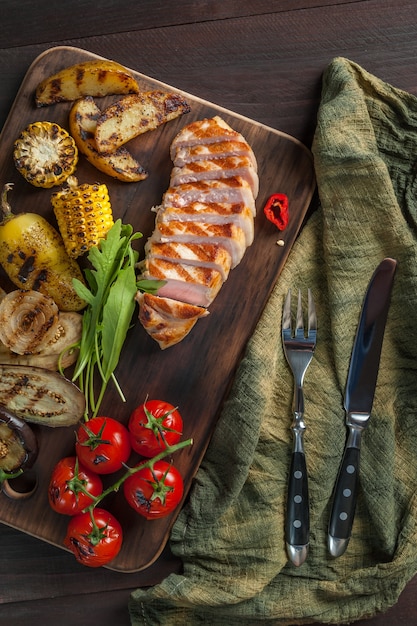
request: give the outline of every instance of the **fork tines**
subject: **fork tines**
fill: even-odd
[[[301,340],[305,337],[303,315],[301,290],[298,290],[298,298],[296,316],[296,325],[294,334],[292,328],[291,303],[291,290],[289,290],[286,297],[283,310],[282,329],[284,341],[294,337]],[[312,340],[315,340],[317,329],[317,318],[314,300],[310,289],[308,289],[307,337]]]

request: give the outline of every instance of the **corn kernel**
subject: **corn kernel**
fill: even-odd
[[[100,240],[104,238],[114,223],[107,186],[103,184],[79,184],[76,178],[72,175],[67,181],[67,187],[51,195],[51,200],[58,225],[68,255],[72,258],[76,258],[86,253],[90,248],[99,244]]]
[[[74,140],[65,129],[52,122],[43,121],[33,123],[23,130],[15,142],[13,152],[14,163],[17,169],[28,182],[37,187],[50,188],[64,183],[75,171],[78,161],[78,150]]]

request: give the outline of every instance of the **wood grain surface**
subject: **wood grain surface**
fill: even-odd
[[[114,386],[109,386],[99,412],[127,423],[132,410],[147,398],[163,399],[180,408],[184,421],[184,439],[192,438],[193,445],[175,454],[174,463],[184,477],[185,499],[206,448],[237,365],[299,230],[316,186],[311,154],[300,142],[282,133],[210,104],[190,94],[185,94],[192,111],[156,130],[142,135],[129,143],[129,148],[149,173],[149,178],[138,183],[121,183],[99,172],[81,156],[76,173],[79,183],[105,182],[108,187],[114,215],[144,235],[138,247],[143,259],[143,244],[152,233],[155,218],[151,208],[160,203],[164,192],[168,187],[172,163],[169,156],[170,143],[184,124],[218,114],[247,139],[257,157],[260,191],[257,201],[258,212],[255,222],[255,238],[240,265],[234,269],[210,308],[209,316],[201,320],[182,342],[164,351],[147,335],[134,314],[136,322],[129,333],[115,374],[126,398],[125,404],[121,401]],[[0,137],[0,180],[14,183],[8,201],[18,213],[36,210],[56,226],[50,200],[52,191],[33,187],[15,170],[12,153],[14,140],[29,123],[41,120],[53,121],[67,128],[70,103],[61,103],[39,109],[34,105],[34,92],[40,81],[63,68],[96,57],[85,51],[71,47],[56,47],[40,55],[28,69]],[[57,546],[63,546],[68,519],[48,508],[47,491],[52,469],[61,458],[74,454],[74,427],[60,428],[35,427],[39,445],[39,454],[33,469],[37,478],[37,488],[31,497],[21,501],[0,493],[0,520]],[[127,504],[121,490],[102,503],[122,523],[124,539],[120,553],[108,566],[113,569],[130,572],[145,568],[157,558],[164,547],[177,512],[166,518],[149,521],[136,514]],[[269,195],[276,192],[288,194],[290,210],[290,224],[283,234],[265,219],[262,209]],[[176,90],[135,72],[141,90],[161,89],[172,92]],[[101,107],[118,98],[96,99]],[[104,479],[106,487],[116,479],[114,475]],[[138,463],[138,456],[132,455],[130,465]],[[277,239],[285,240],[285,246],[277,246]]]
[[[2,25],[0,41],[0,127],[4,123],[28,67],[39,54],[55,45],[71,45],[114,59],[149,76],[291,135],[310,146],[313,138],[320,95],[322,73],[334,56],[346,56],[392,84],[417,95],[417,25],[413,0],[251,0],[187,0],[175,4],[175,11],[170,0],[124,0],[122,5],[115,0],[104,0],[99,6],[90,0],[69,0],[65,3],[4,0],[2,4]],[[3,524],[0,528],[0,570],[3,575],[0,590],[0,624],[47,626],[59,623],[63,626],[83,625],[126,626],[130,623],[126,606],[131,589],[154,584],[182,566],[167,548],[153,565],[140,572],[126,574],[103,569],[93,572],[80,566],[64,551]],[[395,623],[411,626],[417,623],[417,577],[406,586],[397,604],[385,613],[355,622],[357,626],[389,626]]]

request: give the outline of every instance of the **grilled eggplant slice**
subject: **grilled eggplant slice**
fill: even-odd
[[[9,475],[32,467],[38,455],[38,444],[36,436],[29,424],[28,424],[4,406],[0,404],[0,481]]]
[[[70,426],[75,424],[83,417],[85,409],[85,397],[77,386],[59,373],[42,368],[19,365],[0,365],[0,404],[4,405],[7,409],[26,421],[52,427]]]

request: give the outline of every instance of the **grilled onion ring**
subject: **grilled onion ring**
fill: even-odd
[[[53,340],[59,329],[59,311],[58,307],[52,298],[33,290],[26,291],[20,290],[14,290],[5,296],[0,302],[0,341],[13,352],[21,355],[37,353]]]

